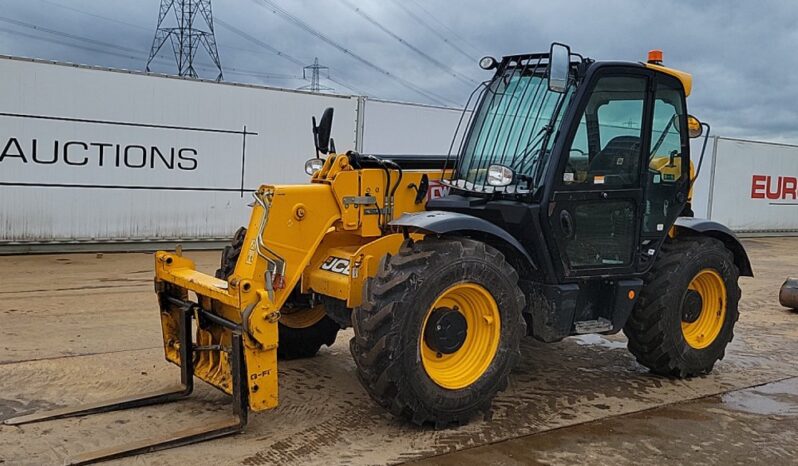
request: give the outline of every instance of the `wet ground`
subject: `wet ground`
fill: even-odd
[[[489,464],[497,466],[552,464],[607,465],[642,464],[793,465],[798,463],[798,378],[789,378],[777,382],[680,403],[671,404],[632,414],[604,418],[565,428],[557,429],[412,462],[417,465],[459,466],[465,464]]]
[[[494,464],[610,464],[614,463],[795,464],[798,445],[798,314],[777,305],[778,288],[787,275],[798,275],[798,238],[759,238],[745,241],[758,277],[742,280],[741,317],[727,355],[711,375],[687,380],[672,380],[651,375],[626,351],[624,336],[583,336],[548,345],[529,340],[522,347],[523,361],[513,375],[509,389],[496,399],[492,420],[479,420],[458,429],[417,428],[390,417],[373,404],[357,382],[347,346],[352,332],[342,332],[336,344],[313,359],[280,363],[280,408],[251,416],[247,433],[198,445],[121,460],[115,464],[377,464],[416,461],[431,464],[489,463]],[[0,420],[26,411],[99,400],[163,387],[178,380],[177,368],[163,361],[156,304],[151,282],[152,256],[144,254],[0,256]],[[219,420],[228,414],[229,400],[219,392],[199,382],[193,398],[173,404],[17,427],[0,426],[0,464],[60,464],[68,455]],[[211,272],[219,259],[216,252],[191,253],[203,270]]]

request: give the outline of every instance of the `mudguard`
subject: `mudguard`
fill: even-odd
[[[746,276],[753,277],[753,270],[749,259],[744,247],[733,231],[724,225],[717,222],[706,219],[690,217],[678,217],[674,224],[678,236],[680,230],[713,237],[722,241],[729,250],[733,252],[735,264],[738,268],[741,276]]]
[[[530,265],[535,268],[534,261],[527,251],[519,241],[504,229],[486,220],[466,214],[444,211],[426,211],[414,213],[406,213],[397,219],[388,223],[392,226],[406,229],[410,232],[425,232],[439,234],[444,234],[458,232],[479,232],[500,239],[511,246],[527,259]]]

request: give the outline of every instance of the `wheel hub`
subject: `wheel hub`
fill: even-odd
[[[424,341],[429,348],[438,353],[445,354],[453,354],[463,346],[467,336],[467,322],[465,317],[455,308],[442,307],[434,310],[429,317],[424,332]]]
[[[697,321],[701,314],[703,306],[703,301],[700,293],[692,289],[688,289],[682,305],[682,321],[686,323],[693,323]]]

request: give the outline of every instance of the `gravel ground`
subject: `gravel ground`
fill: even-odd
[[[507,390],[495,400],[492,420],[479,420],[457,429],[416,428],[389,416],[373,403],[358,384],[347,346],[352,331],[341,332],[335,346],[324,349],[316,359],[280,363],[280,408],[252,415],[245,434],[177,449],[117,461],[112,464],[378,464],[411,461],[448,464],[470,463],[529,464],[667,462],[788,464],[795,460],[798,442],[797,428],[798,314],[778,306],[778,288],[787,275],[797,275],[798,238],[761,238],[745,240],[757,277],[742,279],[741,317],[727,355],[711,375],[687,380],[672,380],[651,375],[626,351],[624,335],[579,337],[548,345],[528,339],[522,346],[523,359]],[[156,389],[178,381],[178,369],[163,360],[157,305],[151,284],[152,256],[147,254],[0,256],[3,280],[0,284],[0,420],[31,410],[63,406]],[[0,464],[61,464],[68,455],[210,422],[227,416],[230,401],[218,391],[198,381],[197,393],[187,400],[166,405],[17,427],[0,426]],[[210,273],[218,262],[218,252],[191,252],[200,269]]]

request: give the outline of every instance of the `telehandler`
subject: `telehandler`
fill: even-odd
[[[555,42],[547,52],[481,59],[480,66],[494,74],[473,92],[459,122],[467,131],[446,158],[380,157],[352,152],[336,153],[330,138],[332,109],[312,126],[318,156],[305,164],[311,181],[303,185],[262,185],[255,193],[250,222],[224,251],[215,277],[200,273],[182,251],[155,253],[155,278],[166,359],[181,367],[180,387],[125,399],[7,419],[6,424],[17,424],[160,403],[188,396],[195,376],[232,396],[235,416],[228,421],[81,455],[71,461],[85,463],[182,445],[243,431],[249,412],[274,408],[278,402],[278,359],[314,356],[323,345],[332,345],[340,328],[354,328],[350,346],[364,390],[387,411],[417,424],[456,425],[489,411],[493,397],[507,386],[510,371],[520,362],[519,343],[526,334],[548,343],[576,334],[624,332],[635,358],[654,373],[678,378],[708,373],[723,355],[738,317],[739,276],[753,276],[745,249],[728,227],[692,216],[691,187],[701,163],[692,164],[690,141],[710,128],[687,113],[686,100],[693,84],[690,74],[663,66],[661,51],[651,51],[647,63],[594,62]]]

